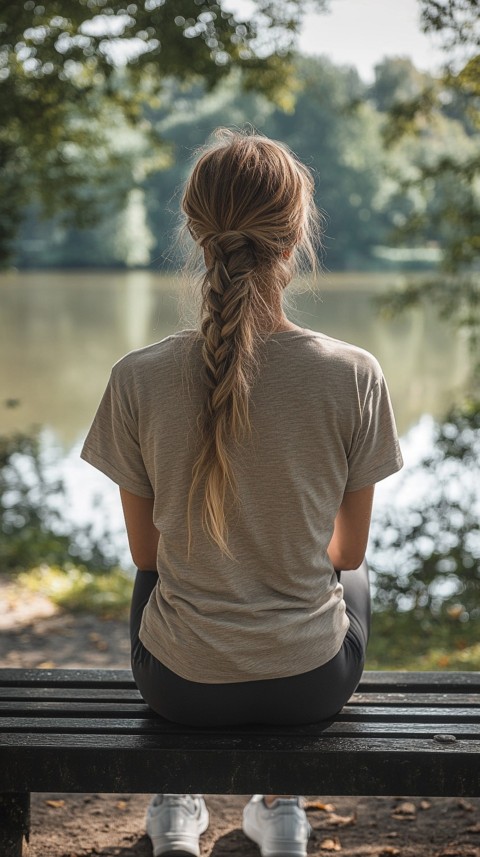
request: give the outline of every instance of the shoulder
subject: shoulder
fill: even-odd
[[[356,384],[370,388],[383,379],[383,373],[380,365],[376,357],[366,350],[354,344],[333,338],[322,333],[313,331],[306,331],[307,335],[305,342],[306,349],[313,363],[317,363],[323,375],[326,371],[329,376],[345,379],[349,377],[355,380]]]
[[[114,364],[111,374],[112,382],[120,389],[133,383],[140,383],[145,379],[169,373],[173,367],[181,363],[184,358],[195,346],[198,337],[195,330],[182,330],[166,337],[160,341],[128,353]]]

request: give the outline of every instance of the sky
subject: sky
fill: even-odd
[[[418,0],[329,0],[329,11],[321,14],[307,14],[298,45],[303,53],[325,55],[337,64],[355,65],[363,78],[367,81],[373,80],[373,67],[385,56],[408,56],[420,70],[437,71],[446,58],[434,44],[432,36],[425,36],[420,29]]]

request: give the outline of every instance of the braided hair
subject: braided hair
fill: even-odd
[[[313,198],[313,180],[308,170],[281,144],[258,135],[248,135],[221,129],[216,136],[216,141],[198,160],[186,185],[181,204],[190,234],[204,251],[206,270],[202,283],[202,313],[201,328],[203,375],[206,391],[202,410],[198,417],[199,449],[193,468],[188,501],[189,547],[191,539],[191,511],[193,499],[199,489],[203,487],[202,525],[208,535],[226,555],[230,556],[226,515],[227,498],[235,499],[236,483],[232,463],[232,445],[240,444],[250,430],[249,399],[258,364],[257,353],[259,341],[274,330],[283,293],[302,255],[315,269],[316,257],[314,242],[317,221]]]

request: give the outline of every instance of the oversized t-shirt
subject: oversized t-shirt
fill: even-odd
[[[116,364],[82,451],[82,457],[133,494],[154,500],[153,519],[159,534],[157,565],[159,580],[144,611],[140,633],[143,644],[162,663],[184,679],[207,683],[224,683],[284,677],[309,671],[327,662],[339,651],[348,628],[342,586],[326,553],[344,493],[367,487],[400,469],[402,462],[388,391],[378,361],[363,349],[309,330],[293,330],[272,334],[260,345],[258,373],[250,393],[251,434],[231,449],[238,499],[227,510],[229,558],[207,536],[201,526],[201,489],[192,505],[192,546],[188,557],[187,500],[198,449],[197,417],[206,393],[202,380],[201,341],[193,331],[184,331],[127,355]]]

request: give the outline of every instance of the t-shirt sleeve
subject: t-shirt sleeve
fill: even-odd
[[[136,495],[147,498],[153,498],[154,492],[143,461],[139,440],[137,423],[127,400],[123,402],[115,387],[114,377],[112,373],[81,452],[81,457],[110,478],[121,487]]]
[[[348,457],[348,476],[345,491],[354,491],[375,483],[400,470],[403,464],[390,397],[385,380],[382,375],[375,383],[368,396],[363,409],[361,423]]]

